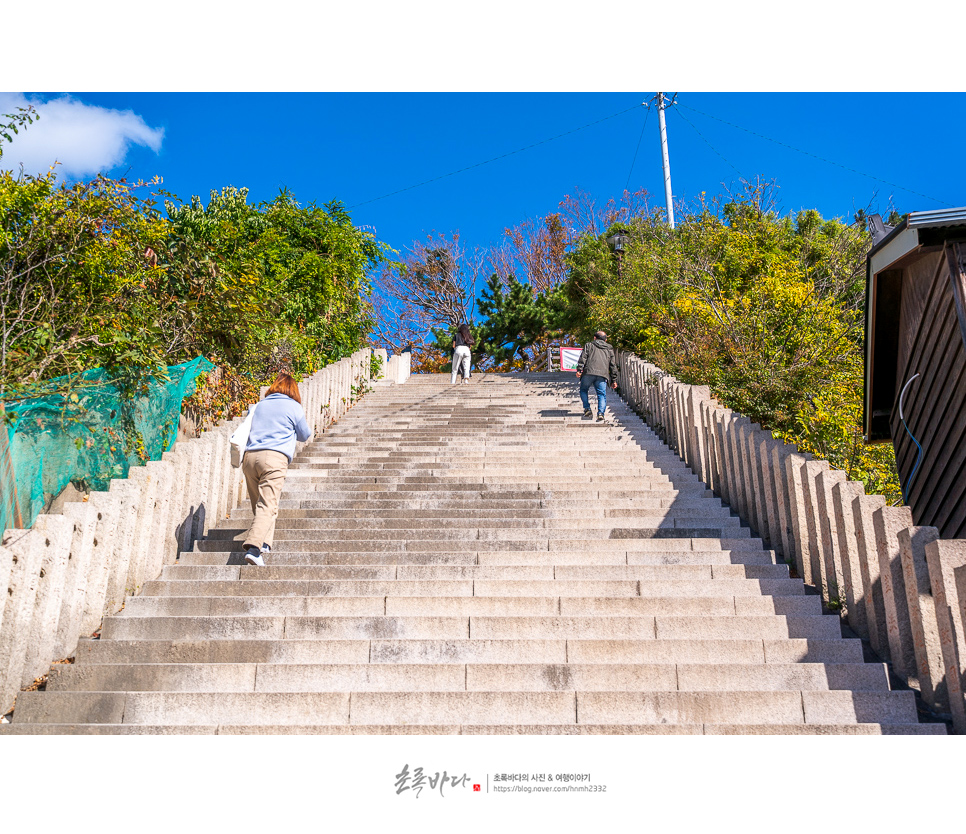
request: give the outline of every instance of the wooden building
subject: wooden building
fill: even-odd
[[[966,207],[947,210],[911,213],[899,226],[888,228],[876,216],[872,223],[874,244],[867,259],[864,429],[867,442],[893,442],[905,504],[910,506],[915,524],[937,527],[943,539],[966,538],[966,273]]]

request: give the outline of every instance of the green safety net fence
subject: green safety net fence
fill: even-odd
[[[30,527],[40,512],[70,483],[82,490],[106,490],[112,479],[127,477],[130,467],[158,459],[176,443],[182,399],[193,394],[196,378],[215,367],[201,355],[192,361],[167,368],[167,380],[159,374],[134,396],[126,395],[105,369],[97,368],[77,375],[50,380],[40,384],[37,396],[3,404],[6,412],[6,430],[0,430],[0,530]]]

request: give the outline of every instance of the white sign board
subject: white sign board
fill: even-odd
[[[560,347],[560,367],[562,371],[575,371],[583,348],[577,347]]]

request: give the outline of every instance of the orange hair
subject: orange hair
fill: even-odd
[[[286,395],[301,404],[301,400],[297,384],[292,377],[285,373],[281,373],[267,391],[265,395],[266,397],[272,394],[279,393]]]

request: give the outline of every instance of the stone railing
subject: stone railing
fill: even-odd
[[[881,495],[866,495],[862,482],[849,481],[846,474],[776,438],[749,419],[720,405],[705,387],[684,384],[630,353],[618,354],[620,393],[692,470],[774,550],[843,617],[901,677],[918,684],[924,702],[938,712],[951,714],[955,732],[966,733],[966,632],[966,540],[940,540],[936,528],[914,526],[910,508],[888,506]]]
[[[396,384],[405,383],[411,374],[411,352],[405,352],[388,357],[386,349],[377,349],[372,352],[381,358],[382,362],[380,375],[375,379]]]
[[[238,417],[177,445],[158,460],[131,469],[128,478],[112,480],[108,491],[90,493],[85,501],[65,504],[61,513],[40,515],[30,529],[5,530],[0,548],[0,699],[0,715],[10,709],[17,692],[45,674],[53,662],[73,655],[80,637],[97,631],[104,616],[116,613],[144,582],[157,578],[163,566],[174,563],[180,552],[191,550],[197,540],[205,538],[209,528],[247,500],[243,472],[230,466],[229,437],[243,418]],[[369,378],[371,351],[367,348],[324,368],[298,384],[308,422],[316,436],[345,413]]]

